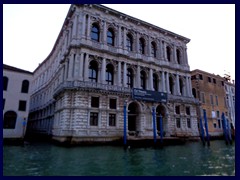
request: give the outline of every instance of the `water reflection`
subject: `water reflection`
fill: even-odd
[[[183,146],[168,146],[161,149],[147,148],[143,148],[129,149],[125,150],[121,147],[102,146],[88,147],[74,147],[70,148],[60,147],[44,143],[37,143],[28,145],[23,147],[9,146],[3,146],[3,175],[14,175],[19,176],[23,175],[38,176],[82,176],[97,176],[101,175],[106,176],[110,175],[113,176],[169,176],[216,175],[235,175],[235,145],[228,146],[222,141],[212,141],[210,147],[203,147],[201,143],[189,143]]]

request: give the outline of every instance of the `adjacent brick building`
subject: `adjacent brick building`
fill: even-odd
[[[232,120],[229,115],[229,112],[226,99],[226,93],[225,89],[226,83],[226,79],[218,75],[216,75],[200,70],[197,69],[192,71],[191,70],[192,88],[193,96],[199,100],[201,104],[201,105],[198,112],[199,117],[203,117],[203,110],[205,109],[206,111],[208,123],[209,133],[211,136],[219,136],[223,135],[223,133],[222,118],[221,118],[223,111],[226,117],[231,122],[233,121]],[[235,111],[234,114],[235,116]]]

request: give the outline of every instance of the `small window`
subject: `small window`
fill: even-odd
[[[212,124],[214,125],[214,128],[218,128],[217,127],[216,123]]]
[[[133,88],[133,80],[134,76],[133,78],[133,73],[132,69],[128,68],[127,71],[127,87],[132,88]]]
[[[203,80],[203,78],[202,74],[199,74],[199,79],[202,80]]]
[[[127,35],[127,39],[126,46],[128,51],[133,51],[133,39],[131,35],[129,34]]]
[[[139,52],[140,54],[144,54],[145,52],[145,42],[143,38],[140,38],[139,41]]]
[[[216,100],[216,106],[218,106],[218,96],[215,96]]]
[[[176,118],[176,124],[177,128],[181,128],[181,125],[180,118]]]
[[[98,113],[92,112],[90,114],[90,126],[98,126]]]
[[[26,101],[20,100],[19,102],[19,106],[18,110],[21,111],[26,111]]]
[[[91,107],[95,107],[98,108],[99,106],[99,97],[91,97]]]
[[[211,83],[211,77],[208,77],[208,82]]]
[[[224,81],[221,81],[222,86],[224,86]]]
[[[178,105],[179,106],[175,106],[175,112],[176,114],[180,114],[180,106]]]
[[[151,53],[152,57],[156,57],[156,51],[157,51],[155,42],[151,42]]]
[[[191,128],[191,119],[189,118],[187,118],[187,127],[190,128]]]
[[[29,81],[28,80],[24,80],[22,83],[22,85],[21,92],[24,93],[28,93],[29,87]]]
[[[191,76],[191,80],[196,80],[196,75],[192,75],[194,76]]]
[[[89,71],[89,80],[92,82],[97,82],[98,76],[98,65],[96,61],[92,61],[90,62]]]
[[[220,113],[221,112],[217,111],[217,118],[220,118]]]
[[[210,99],[211,105],[214,105],[213,99],[213,95],[210,95]]]
[[[171,59],[171,50],[169,46],[168,45],[166,49],[167,51],[167,59],[170,63]]]
[[[141,71],[140,76],[141,83],[141,87],[142,89],[146,89],[146,73],[143,71]]]
[[[205,103],[205,96],[203,92],[201,94],[201,99],[202,103]]]
[[[109,105],[110,109],[116,109],[116,99],[110,99],[109,101]]]
[[[189,115],[190,115],[190,107],[186,107],[186,114]]]
[[[109,114],[109,126],[116,126],[116,114]]]
[[[216,79],[213,78],[213,83],[216,84]]]
[[[3,79],[3,90],[6,91],[7,91],[8,83],[8,78],[4,76]]]
[[[222,120],[218,119],[218,128],[221,129],[221,121]]]
[[[3,109],[4,111],[5,103],[5,99],[3,99]]]

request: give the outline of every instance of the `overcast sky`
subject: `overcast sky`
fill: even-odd
[[[229,73],[234,80],[235,78],[235,4],[225,4],[218,5],[214,4],[189,5],[181,4],[176,5],[156,4],[129,4],[125,5],[121,4],[116,4],[112,5],[108,4],[108,7],[150,23],[162,28],[191,39],[191,41],[187,44],[189,65],[191,70],[198,69],[223,76],[225,73]],[[37,67],[50,53],[60,31],[70,6],[71,5],[24,5],[15,5],[3,4],[3,63],[33,72]]]

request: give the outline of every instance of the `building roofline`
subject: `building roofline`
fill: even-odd
[[[3,64],[3,69],[6,70],[17,72],[29,74],[33,75],[33,72],[28,71],[15,67],[9,65]]]
[[[170,35],[175,38],[179,38],[179,39],[184,41],[186,44],[190,42],[190,39],[172,32],[164,29],[157,26],[144,21],[131,16],[118,11],[107,7],[99,4],[91,4],[93,6],[94,6],[103,10],[104,9],[105,9],[112,13],[121,15],[133,20],[134,21],[139,22],[147,26],[149,26],[156,29],[157,30],[166,35]],[[52,49],[47,57],[40,63],[39,64],[33,72],[34,73],[44,64],[53,53],[55,48],[56,48],[65,27],[66,26],[68,25],[70,17],[72,16],[75,10],[75,7],[73,6],[78,6],[91,5],[90,4],[72,4],[71,5],[66,16],[61,29],[55,42]]]

